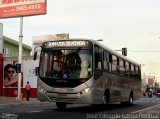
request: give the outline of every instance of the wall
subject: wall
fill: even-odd
[[[4,95],[3,94],[3,56],[0,52],[0,96]]]
[[[4,54],[4,56],[8,57],[6,56],[10,57],[14,57],[18,56],[19,46],[19,42],[5,36],[3,36],[4,42],[3,41],[4,46],[3,44]],[[31,52],[31,47],[27,45],[23,44],[23,54],[22,52],[23,56],[30,56]]]
[[[31,57],[23,57],[22,60],[23,58],[22,63],[22,72],[23,76],[22,74],[21,88],[21,92],[22,92],[24,97],[26,96],[25,87],[25,86],[27,83],[27,81],[29,81],[31,86],[31,97],[35,97],[33,98],[37,97],[37,76],[35,74],[35,67],[38,67],[39,63],[39,59],[38,58],[35,62],[33,59],[33,57],[29,56]],[[8,86],[3,88],[4,90],[4,96],[11,97],[16,97],[17,95],[17,87],[18,89],[17,85],[10,85],[12,86]],[[15,61],[19,59],[16,57],[4,57],[3,66],[4,67],[8,64],[13,64],[13,61]]]

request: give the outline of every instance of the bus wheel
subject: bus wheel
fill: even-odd
[[[131,93],[129,97],[128,105],[132,105],[133,103],[133,94]]]
[[[105,105],[109,103],[110,99],[109,91],[107,90],[106,90],[103,96],[103,104]]]
[[[60,102],[56,102],[56,106],[57,106],[59,110],[64,110],[66,108],[67,104],[68,103]]]

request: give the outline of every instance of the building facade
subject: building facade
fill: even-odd
[[[4,57],[18,57],[19,51],[19,42],[16,41],[12,39],[5,36],[3,36],[3,53]],[[30,46],[23,44],[22,48],[23,47],[22,55],[25,56],[30,56],[31,54],[32,48]]]

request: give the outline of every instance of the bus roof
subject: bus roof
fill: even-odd
[[[97,41],[93,40],[90,40],[94,42],[94,44],[96,44],[100,46],[110,52],[110,53],[122,58],[123,59],[127,60],[128,62],[133,63],[136,65],[140,66],[141,65],[136,62],[121,54],[117,52],[102,44]]]
[[[115,55],[121,58],[126,60],[127,61],[136,65],[140,66],[141,65],[136,62],[132,60],[121,54],[117,52],[102,44],[97,41],[92,39],[80,38],[73,38],[75,39],[71,39],[57,40],[53,40],[56,41],[66,41],[75,40],[79,40],[90,41],[95,44],[96,44],[101,47],[105,49],[110,52],[110,53]],[[51,41],[46,41],[49,42],[53,42]],[[45,41],[44,43],[46,43]]]

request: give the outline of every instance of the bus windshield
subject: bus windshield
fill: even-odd
[[[84,49],[79,48],[75,49],[64,49],[58,50],[60,49],[54,50],[56,49],[50,49],[44,50],[41,52],[40,65],[40,77],[52,78],[57,79],[76,79],[87,78],[91,77],[92,73],[92,53],[90,49]]]

